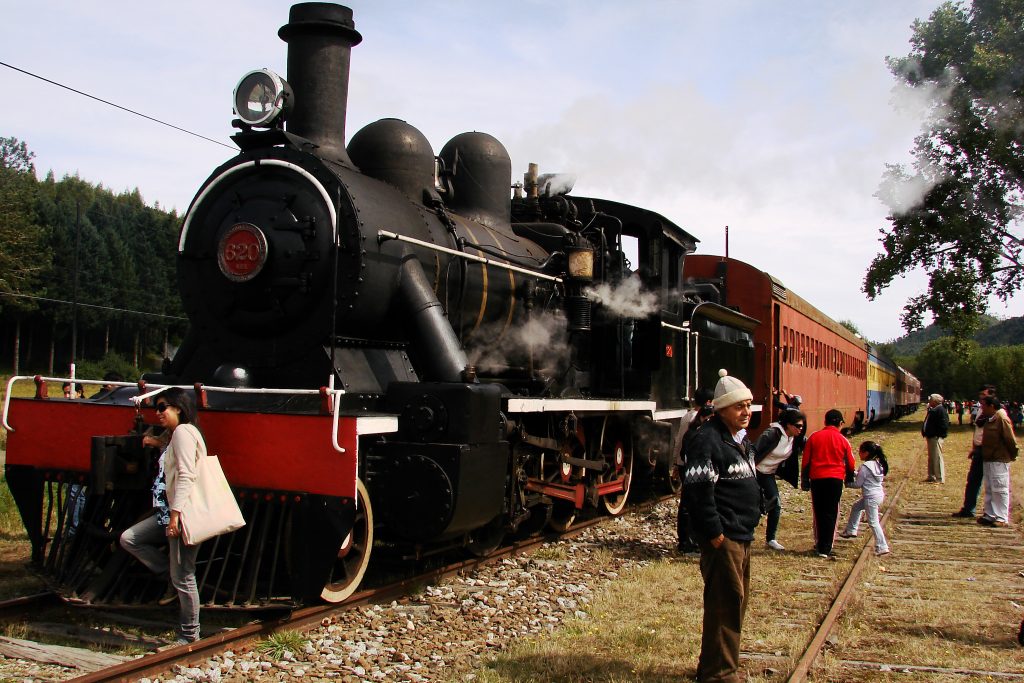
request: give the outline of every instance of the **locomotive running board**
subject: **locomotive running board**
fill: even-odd
[[[507,413],[518,413],[567,412],[569,411],[582,412],[638,412],[653,414],[658,405],[653,401],[638,401],[607,399],[556,399],[534,398],[510,398],[507,402]]]

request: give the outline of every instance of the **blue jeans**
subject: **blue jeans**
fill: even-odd
[[[766,474],[758,471],[755,478],[760,486],[764,511],[767,517],[766,528],[766,541],[775,540],[781,516],[782,507],[775,474]]]
[[[866,512],[868,522],[874,532],[876,549],[877,553],[890,550],[879,517],[879,508],[882,501],[861,497],[852,507],[849,519],[845,529],[845,534],[856,535],[859,527],[862,511]]]
[[[179,537],[167,538],[166,528],[158,523],[156,515],[151,515],[123,532],[119,541],[123,548],[158,576],[169,579],[178,594],[180,607],[180,631],[183,638],[190,641],[198,640],[200,636],[199,614],[200,602],[196,578],[196,562],[199,546],[188,546]],[[165,541],[168,545],[168,552],[161,547]]]

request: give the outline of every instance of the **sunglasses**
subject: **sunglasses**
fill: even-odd
[[[170,408],[169,404],[163,403],[159,404],[157,404],[155,409],[157,413],[163,413],[169,406]]]

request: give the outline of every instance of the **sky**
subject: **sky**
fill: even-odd
[[[836,320],[851,320],[869,340],[888,341],[903,335],[899,314],[907,298],[925,289],[921,272],[897,281],[873,302],[860,291],[865,271],[878,251],[888,209],[875,197],[886,163],[907,162],[924,118],[919,96],[897,85],[883,59],[908,54],[912,22],[929,16],[940,0],[699,0],[637,0],[627,3],[598,0],[525,0],[513,4],[481,0],[353,0],[348,3],[364,41],[353,49],[346,136],[380,118],[397,117],[422,130],[437,153],[451,137],[468,130],[490,132],[509,149],[515,182],[533,161],[543,172],[568,172],[578,177],[573,193],[631,203],[660,213],[699,238],[698,253],[725,253],[725,226],[729,226],[729,256],[757,265]],[[12,101],[0,116],[0,136],[19,138],[34,152],[37,173],[73,174],[116,191],[138,188],[146,202],[184,213],[198,188],[216,166],[233,156],[231,97],[239,78],[250,69],[269,68],[286,77],[286,45],[276,36],[291,3],[259,0],[149,2],[36,0],[0,0],[6,25],[0,61],[224,143],[232,149],[155,123],[0,66],[0,88]],[[1000,317],[1024,315],[1024,301],[990,311]]]

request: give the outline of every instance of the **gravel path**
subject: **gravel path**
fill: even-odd
[[[533,555],[514,557],[467,575],[426,587],[420,594],[390,604],[361,608],[333,617],[305,635],[309,640],[300,652],[285,651],[280,658],[251,651],[224,654],[209,660],[201,667],[178,667],[173,674],[152,681],[345,681],[405,681],[472,680],[485,657],[506,647],[513,639],[553,630],[568,619],[585,619],[593,596],[609,587],[622,572],[670,555],[675,549],[675,502],[667,502],[641,513],[628,513],[570,539],[548,544]],[[60,680],[72,678],[76,672],[14,660],[1,660],[0,676],[7,680]]]

